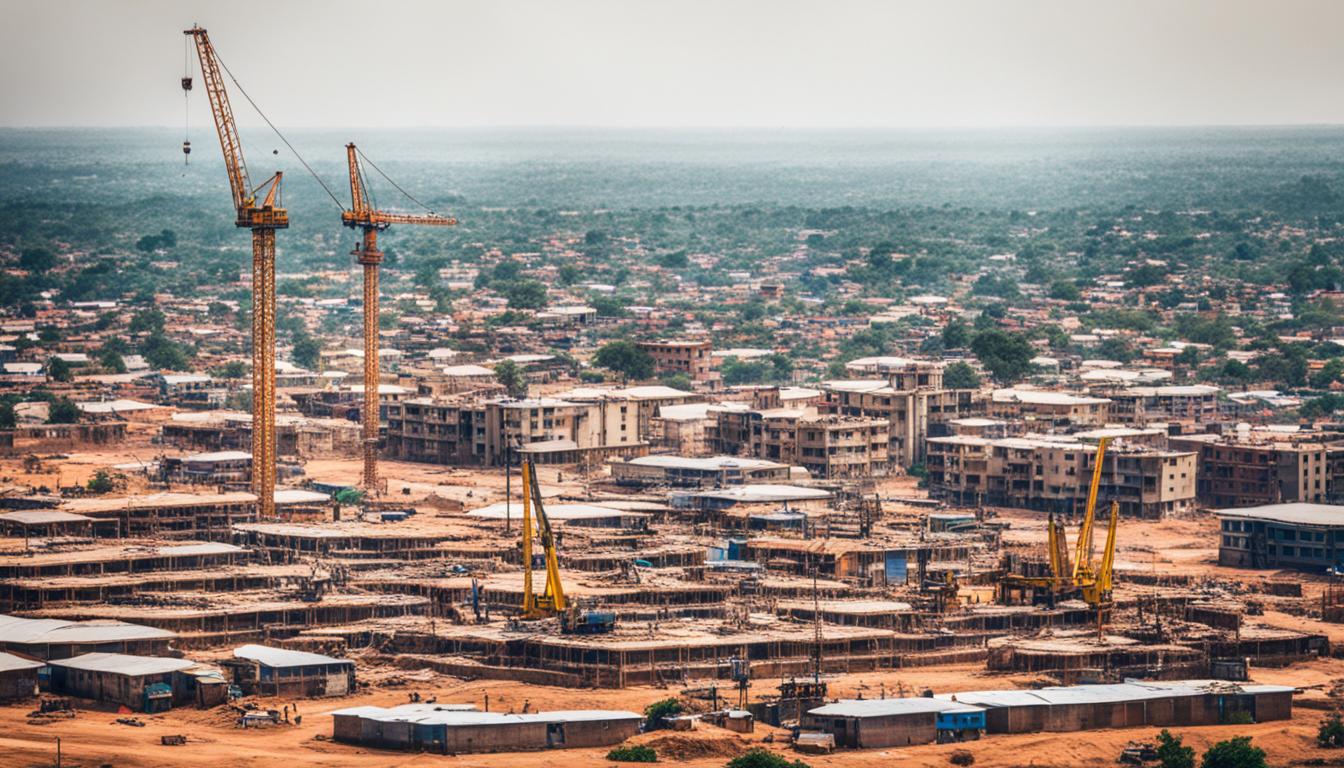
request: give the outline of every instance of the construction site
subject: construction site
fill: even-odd
[[[1098,397],[944,388],[942,360],[871,357],[840,364],[853,378],[803,386],[720,387],[697,379],[694,392],[658,384],[598,386],[541,355],[478,359],[446,369],[429,349],[411,348],[405,367],[384,369],[379,235],[392,226],[451,227],[456,217],[379,209],[370,190],[377,176],[412,199],[352,142],[344,145],[350,203],[336,200],[362,278],[358,386],[276,366],[276,240],[289,225],[280,172],[253,183],[229,98],[238,87],[202,27],[190,27],[183,92],[205,91],[230,184],[233,221],[251,234],[249,408],[197,407],[191,381],[161,377],[154,403],[104,399],[83,404],[101,420],[73,429],[15,427],[0,442],[0,752],[3,765],[407,765],[406,752],[470,756],[476,766],[597,763],[616,745],[651,746],[662,760],[709,768],[758,747],[823,765],[946,765],[955,751],[972,751],[976,766],[1068,766],[1109,764],[1161,728],[1179,729],[1196,746],[1246,734],[1277,756],[1313,754],[1318,720],[1344,705],[1344,585],[1339,568],[1299,567],[1335,543],[1344,506],[1288,503],[1212,511],[1194,503],[1196,452],[1168,449],[1166,431],[1107,422]],[[652,344],[684,374],[709,375],[709,344]],[[999,488],[966,476],[1000,464]],[[1028,454],[1045,456],[1059,471],[1029,470]],[[584,306],[547,320],[587,318]],[[1084,731],[1086,739],[1051,739],[1047,734]]]

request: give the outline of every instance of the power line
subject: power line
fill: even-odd
[[[400,186],[384,172],[357,147],[356,150],[362,159],[394,187],[406,197],[430,213],[436,215],[440,215],[437,211],[420,201]]]

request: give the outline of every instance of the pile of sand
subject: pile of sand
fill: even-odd
[[[628,741],[627,744],[649,746],[655,750],[660,760],[691,760],[709,758],[720,758],[729,759],[737,757],[747,751],[749,745],[735,734],[722,731],[717,732],[705,731],[667,731],[663,730],[643,734]]]

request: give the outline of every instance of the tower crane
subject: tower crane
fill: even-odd
[[[430,226],[449,226],[457,224],[456,219],[435,214],[401,214],[379,210],[372,204],[361,161],[362,154],[353,143],[346,144],[351,196],[351,209],[343,210],[341,217],[343,226],[361,230],[363,236],[352,253],[363,269],[364,400],[362,413],[363,429],[363,485],[368,493],[375,493],[377,484],[377,452],[379,436],[379,267],[384,255],[378,248],[378,233],[393,224],[408,224]]]
[[[289,226],[288,212],[280,205],[282,173],[278,172],[254,188],[244,161],[242,143],[236,127],[219,61],[205,29],[194,26],[183,31],[195,44],[205,88],[210,104],[229,180],[236,217],[235,226],[252,230],[252,355],[252,486],[257,498],[259,518],[273,518],[276,469],[275,400],[275,232]],[[182,78],[183,91],[191,90],[190,73]],[[184,142],[184,153],[190,151],[190,142]]]

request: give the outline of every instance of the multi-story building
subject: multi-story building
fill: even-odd
[[[1215,510],[1220,522],[1219,565],[1232,567],[1275,568],[1299,568],[1320,571],[1338,566],[1344,556],[1344,507],[1309,503],[1287,503],[1247,508]]]
[[[1072,514],[1084,511],[1097,445],[1068,435],[991,438],[969,435],[930,438],[927,468],[930,494],[957,503],[1007,506]],[[1192,508],[1195,498],[1196,454],[1138,442],[1116,442],[1109,445],[1103,461],[1098,496],[1100,508],[1116,500],[1123,516],[1154,518]],[[1106,430],[1113,439],[1122,430]]]
[[[977,406],[974,391],[943,389],[943,363],[899,358],[866,358],[846,364],[850,370],[883,375],[884,379],[830,381],[823,385],[827,398],[821,409],[825,412],[843,416],[884,419],[888,425],[888,460],[905,467],[923,462],[925,455],[925,440],[933,432],[947,431],[946,422],[972,413]]]
[[[687,375],[694,381],[707,381],[715,377],[711,362],[712,343],[707,340],[670,340],[668,341],[648,341],[638,342],[639,348],[650,354],[655,363],[655,372],[660,375],[682,373]]]
[[[1212,423],[1218,420],[1220,388],[1212,385],[1173,385],[1169,386],[1140,386],[1124,388],[1109,388],[1100,393],[1110,400],[1109,419],[1129,424],[1143,424],[1152,421],[1186,421],[1196,424]]]
[[[706,457],[700,458],[663,455],[652,455],[611,462],[612,478],[619,484],[639,486],[702,487],[708,488],[748,484],[788,483],[791,468],[786,464],[760,459],[725,456]]]
[[[1326,444],[1318,441],[1235,434],[1222,437],[1207,435],[1172,436],[1170,440],[1172,446],[1197,452],[1199,459],[1198,497],[1201,504],[1217,508],[1249,507],[1290,502],[1322,503],[1330,491]]]
[[[823,415],[812,409],[779,408],[763,410],[716,409],[718,427],[712,430],[711,445],[724,454],[738,454],[804,467],[813,477],[830,479],[869,477],[885,474],[890,466],[888,454],[889,434],[886,420],[878,418]]]
[[[647,445],[638,434],[638,405],[628,400],[607,398],[578,402],[549,398],[516,400],[499,398],[495,400],[415,398],[389,404],[386,454],[392,458],[448,464],[502,465],[511,449],[540,463],[575,463],[596,464],[614,456],[635,456],[647,453]]]
[[[1110,400],[1106,398],[1077,395],[1065,392],[1030,389],[1011,388],[995,390],[990,398],[989,415],[995,418],[1024,422],[1033,430],[1052,429],[1065,429],[1090,426],[1099,427],[1107,423]]]

